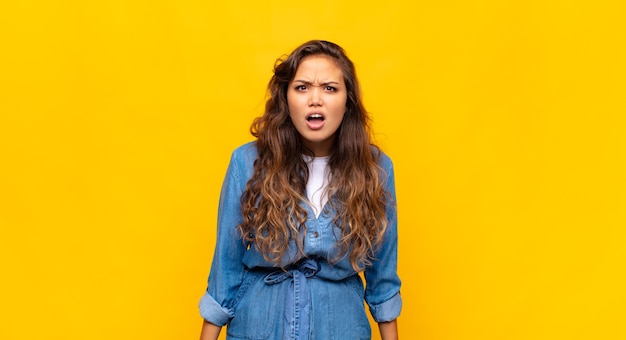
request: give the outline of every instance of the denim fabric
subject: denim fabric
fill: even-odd
[[[257,156],[256,145],[252,142],[238,148],[233,152],[221,192],[218,215],[218,233],[216,246],[206,292],[200,301],[200,313],[205,320],[220,326],[227,325],[227,339],[325,339],[370,339],[371,331],[364,307],[364,300],[368,305],[372,316],[377,322],[391,321],[398,317],[401,309],[400,280],[396,273],[397,263],[397,219],[395,205],[389,203],[387,212],[389,221],[383,245],[377,250],[375,262],[364,270],[366,289],[360,277],[353,269],[346,257],[331,265],[327,260],[335,254],[335,243],[342,233],[332,222],[334,213],[328,204],[317,218],[308,204],[302,203],[308,213],[304,243],[305,259],[301,258],[293,241],[283,260],[285,269],[278,268],[264,260],[262,255],[251,245],[245,244],[237,233],[236,226],[242,221],[240,198],[253,171],[253,163]],[[395,201],[394,175],[392,161],[382,153],[380,163],[387,176],[386,186]]]

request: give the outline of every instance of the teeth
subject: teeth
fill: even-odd
[[[313,114],[309,116],[308,119],[308,120],[315,119],[322,119],[323,117],[322,115],[318,114]]]

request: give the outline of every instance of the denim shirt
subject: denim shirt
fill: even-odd
[[[302,202],[308,214],[304,239],[304,258],[298,252],[294,242],[290,243],[282,263],[288,270],[283,270],[266,261],[258,250],[243,241],[236,228],[242,221],[240,197],[253,173],[253,164],[258,155],[254,141],[239,147],[233,152],[221,191],[218,214],[217,240],[206,292],[200,302],[200,313],[204,319],[218,326],[229,324],[229,339],[250,338],[285,338],[288,332],[293,339],[325,338],[321,333],[316,337],[310,334],[320,331],[321,324],[336,323],[333,329],[326,330],[327,337],[340,338],[338,329],[352,322],[350,314],[358,314],[359,320],[354,322],[368,323],[364,313],[356,308],[363,309],[364,298],[375,321],[382,322],[394,320],[399,316],[402,304],[399,291],[401,283],[397,273],[397,217],[395,204],[389,203],[387,209],[388,226],[382,244],[376,251],[374,262],[364,270],[366,285],[365,290],[357,272],[352,267],[347,256],[330,265],[327,259],[335,254],[336,241],[341,235],[340,229],[333,224],[333,209],[327,204],[320,215],[316,217],[310,205]],[[235,327],[240,324],[242,333],[258,322],[274,323],[284,319],[279,315],[270,315],[275,309],[279,313],[295,313],[297,319],[308,319],[301,325],[269,327],[266,333],[256,330],[255,337],[250,334],[239,334]],[[394,171],[391,160],[381,152],[379,164],[386,174],[386,189],[395,203]],[[238,319],[238,310],[243,311],[247,303],[252,307],[244,313],[257,315],[245,315]],[[369,338],[369,325],[363,324],[363,339]],[[322,320],[318,314],[332,314],[332,320]],[[295,298],[285,290],[303,293]],[[346,309],[349,304],[354,305],[355,312]],[[269,286],[276,286],[276,290],[269,290]],[[320,323],[312,327],[308,322]],[[341,301],[352,297],[354,301]],[[277,287],[287,281],[282,289]],[[347,338],[358,338],[353,334]],[[269,303],[265,308],[262,303]],[[280,311],[285,308],[290,311]]]

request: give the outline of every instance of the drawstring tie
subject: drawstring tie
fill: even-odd
[[[283,270],[273,272],[267,275],[264,280],[266,284],[271,285],[280,283],[291,278],[291,286],[292,290],[286,294],[285,305],[285,319],[289,325],[288,329],[285,329],[283,339],[304,340],[309,340],[310,322],[310,292],[307,283],[307,279],[314,276],[319,270],[317,261],[310,259],[304,259],[291,266]]]

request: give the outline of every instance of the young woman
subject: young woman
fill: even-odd
[[[400,282],[397,273],[397,224],[393,167],[390,159],[371,143],[368,116],[361,101],[360,90],[353,64],[339,45],[325,41],[310,41],[300,46],[276,66],[268,87],[270,95],[263,115],[255,120],[250,130],[257,140],[241,146],[233,152],[220,197],[217,241],[206,293],[200,301],[200,311],[204,321],[200,339],[216,339],[222,326],[227,325],[227,339],[371,339],[371,331],[364,305],[366,301],[384,339],[397,339],[396,319],[401,311]],[[367,288],[358,275],[363,271]]]

